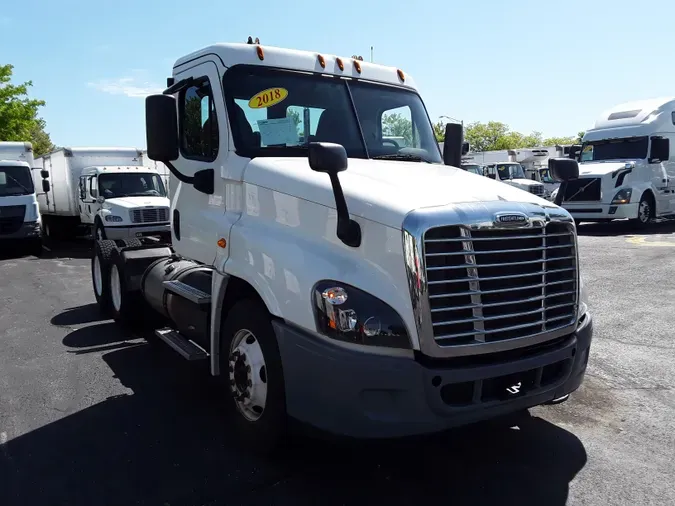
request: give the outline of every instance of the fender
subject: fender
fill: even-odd
[[[353,217],[363,228],[363,242],[359,248],[347,248],[335,235],[337,216],[334,209],[300,199],[285,200],[283,208],[279,207],[283,199],[275,199],[271,190],[259,187],[260,205],[256,207],[256,213],[246,213],[230,228],[229,255],[226,261],[215,267],[221,274],[239,278],[252,286],[272,316],[292,322],[297,326],[311,332],[315,331],[312,292],[315,283],[323,279],[334,279],[357,287],[387,303],[400,315],[408,329],[414,350],[420,348],[414,321],[403,252],[401,231],[363,218]]]

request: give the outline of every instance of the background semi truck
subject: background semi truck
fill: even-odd
[[[41,218],[36,197],[36,189],[33,182],[33,172],[35,164],[31,142],[0,142],[0,249],[7,248],[14,248],[18,245],[28,245],[33,253],[37,255],[42,253],[41,234]]]
[[[169,199],[160,173],[154,168],[143,165],[143,152],[134,148],[63,148],[38,158],[38,163],[42,165],[41,177],[50,183],[50,190],[39,197],[40,210],[43,216],[45,235],[56,238],[73,237],[84,227],[99,239],[109,238],[116,239],[163,235],[165,239],[169,239]]]
[[[178,59],[164,93],[146,98],[147,155],[166,164],[172,174],[172,246],[151,241],[96,241],[91,266],[94,292],[99,305],[124,324],[154,323],[155,335],[187,360],[204,360],[222,385],[222,397],[232,409],[237,438],[252,448],[271,449],[284,439],[289,417],[331,432],[359,437],[389,437],[432,432],[564,399],[583,382],[592,336],[592,322],[580,273],[575,226],[568,212],[535,195],[459,168],[463,149],[461,125],[448,124],[442,156],[424,106],[411,77],[399,69],[325,54],[250,44],[217,44]],[[405,147],[386,139],[382,116],[406,108],[416,132]],[[574,160],[551,161],[555,178],[565,181],[578,175]],[[297,125],[288,111],[297,111],[304,124]]]
[[[585,132],[580,149],[580,177],[568,186],[562,197],[562,204],[577,221],[606,221],[618,219],[627,219],[639,226],[648,226],[655,218],[675,216],[675,157],[669,148],[675,140],[675,97],[664,97],[619,104],[601,113],[593,128]],[[576,150],[570,150],[570,156],[577,156]]]

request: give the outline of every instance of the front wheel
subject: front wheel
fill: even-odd
[[[654,199],[650,193],[646,193],[642,195],[642,196],[638,206],[637,218],[633,220],[637,225],[641,227],[645,227],[649,225],[654,219],[655,211]]]
[[[104,240],[108,237],[106,237],[105,229],[101,222],[97,220],[95,223],[93,232],[93,236],[94,240],[100,240],[98,241]]]
[[[250,300],[243,300],[238,302],[229,310],[222,327],[220,360],[222,384],[234,410],[235,424],[238,434],[246,447],[260,453],[270,453],[279,448],[285,441],[287,434],[287,418],[284,379],[281,357],[269,314],[263,304]]]

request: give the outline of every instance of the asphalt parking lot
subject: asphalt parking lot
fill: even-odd
[[[40,259],[15,252],[0,253],[0,505],[62,505],[368,504],[417,504],[421,501],[457,505],[656,505],[675,504],[675,343],[675,223],[658,224],[645,232],[631,231],[623,222],[606,225],[580,225],[580,246],[583,274],[588,285],[595,324],[595,336],[585,385],[565,404],[535,409],[513,429],[503,424],[489,424],[416,440],[377,442],[339,442],[300,438],[286,457],[270,460],[252,456],[230,438],[218,391],[210,382],[202,364],[189,364],[164,346],[155,346],[99,317],[91,288],[88,247],[84,242],[55,246]]]

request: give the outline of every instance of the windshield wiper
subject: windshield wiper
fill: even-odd
[[[16,183],[18,185],[25,191],[29,194],[34,193],[26,187],[19,181],[12,176],[10,174],[6,173],[6,177],[10,179]]]
[[[391,154],[372,156],[371,159],[397,160],[406,161],[415,161],[420,162],[431,163],[430,161],[421,157],[417,155],[408,154],[402,153],[394,153],[396,154]]]

